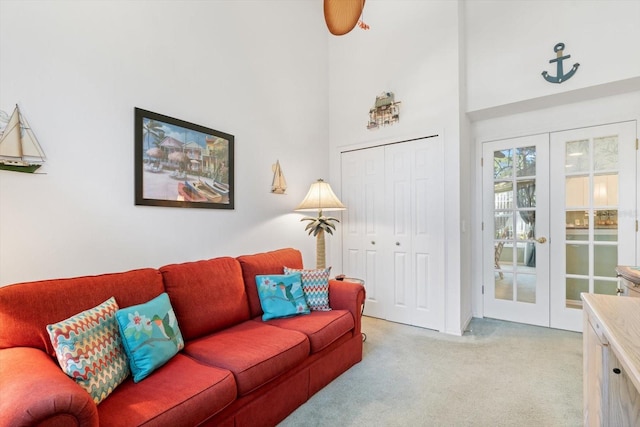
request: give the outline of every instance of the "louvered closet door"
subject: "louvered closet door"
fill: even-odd
[[[367,292],[365,314],[393,321],[439,330],[444,328],[444,268],[444,215],[443,144],[439,137],[342,153],[342,197],[347,209],[343,215],[343,262],[345,274],[364,279]]]

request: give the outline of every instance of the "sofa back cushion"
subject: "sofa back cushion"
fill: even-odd
[[[120,308],[142,303],[160,295],[164,290],[161,273],[157,270],[148,268],[119,273],[29,282],[0,287],[0,348],[16,347],[20,346],[38,348],[55,357],[55,351],[51,343],[46,326],[61,321],[98,305],[113,296]]]
[[[249,302],[251,319],[263,314],[257,288],[255,279],[256,275],[260,275],[283,274],[284,266],[292,268],[303,269],[303,263],[300,251],[290,248],[285,248],[269,252],[250,255],[244,255],[237,258],[242,268],[242,274],[244,281]]]
[[[160,268],[168,294],[184,339],[187,341],[228,327],[249,319],[249,308],[240,265],[236,259],[229,257],[214,258],[216,259],[168,265]]]

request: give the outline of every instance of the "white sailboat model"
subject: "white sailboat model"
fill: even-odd
[[[280,165],[278,160],[274,166],[273,164],[274,175],[272,183],[272,187],[271,192],[278,194],[284,194],[287,188],[286,180],[285,179],[280,166]]]
[[[25,118],[20,112],[19,108],[17,104],[5,128],[0,137],[0,169],[20,172],[33,173],[45,162],[46,158],[43,150]]]

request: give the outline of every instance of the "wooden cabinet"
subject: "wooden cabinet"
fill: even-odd
[[[632,427],[640,425],[640,394],[635,387],[628,374],[610,347],[607,347],[607,358],[608,402],[608,418],[610,426],[627,426]]]
[[[584,426],[594,426],[631,427],[640,425],[640,299],[591,294],[581,294],[584,302],[583,325],[583,348]]]

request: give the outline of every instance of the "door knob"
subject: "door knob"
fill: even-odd
[[[541,237],[535,240],[537,241],[537,242],[541,244],[543,244],[547,242],[547,239],[545,237]]]

